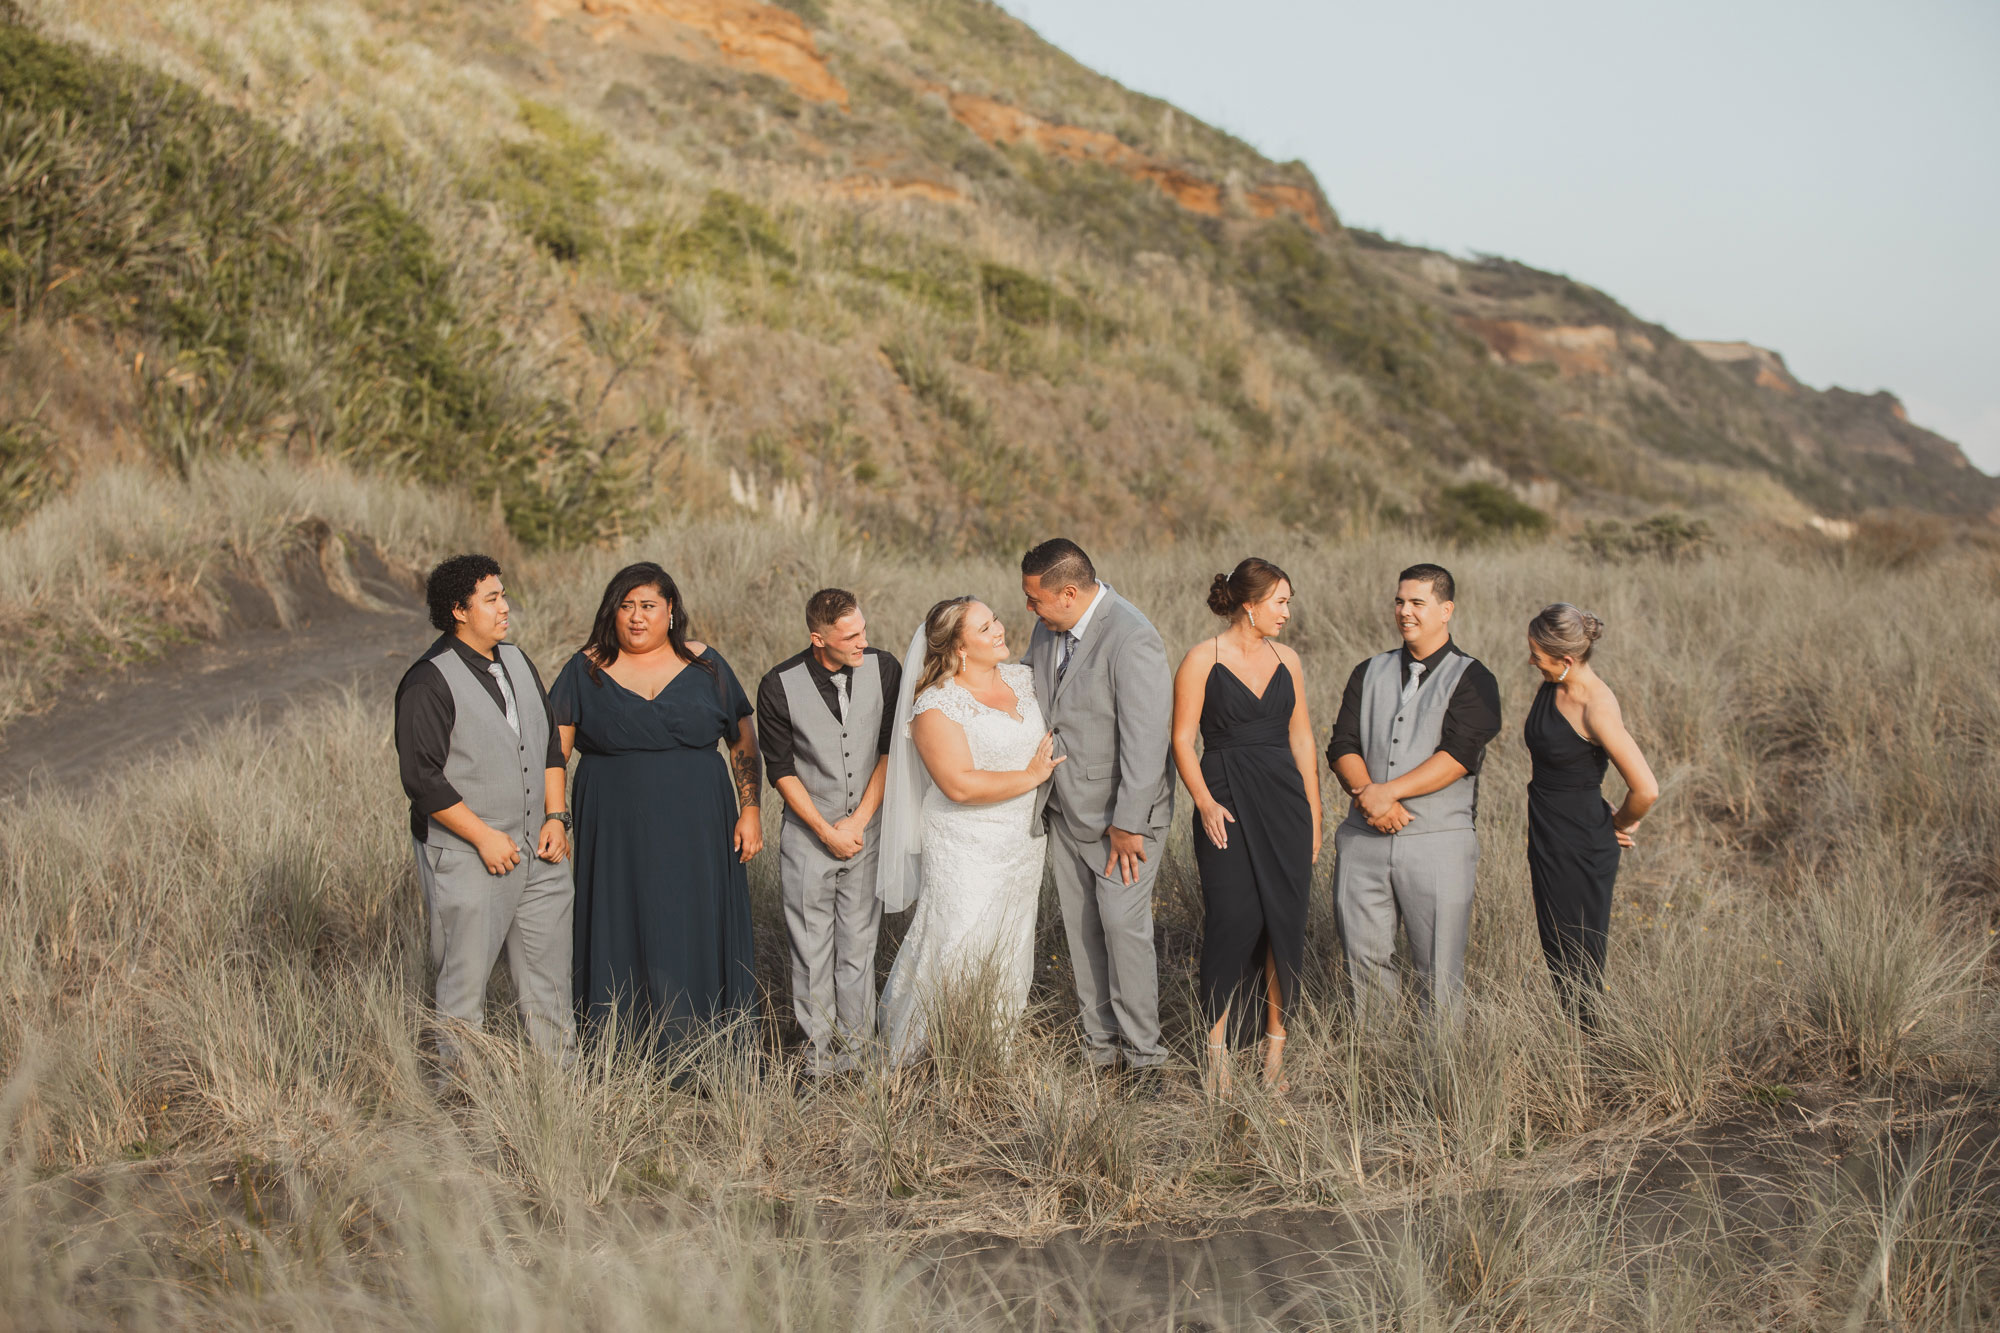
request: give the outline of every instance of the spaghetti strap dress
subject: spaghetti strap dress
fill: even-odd
[[[757,995],[747,872],[731,845],[739,805],[718,743],[734,736],[753,708],[726,661],[709,647],[650,700],[628,689],[578,653],[566,664],[549,696],[558,724],[576,727],[575,746],[581,754],[573,789],[575,881],[574,996],[580,1022],[599,1030],[614,1012],[622,1035],[652,1040],[659,1054],[711,1025],[752,1012]]]
[[[1613,821],[1614,811],[1600,793],[1609,758],[1603,749],[1581,736],[1556,705],[1556,684],[1543,683],[1524,724],[1524,739],[1532,760],[1532,777],[1528,789],[1528,859],[1534,905],[1544,955],[1562,997],[1585,1018],[1591,1013],[1591,997],[1601,991],[1613,888],[1622,856]]]
[[[1281,664],[1260,697],[1219,661],[1207,677],[1200,720],[1203,752],[1199,767],[1212,797],[1236,818],[1226,829],[1226,848],[1216,848],[1196,816],[1192,838],[1204,903],[1204,929],[1200,961],[1200,988],[1210,1028],[1228,1012],[1231,1018],[1226,1039],[1239,1046],[1253,1042],[1265,1031],[1266,954],[1275,959],[1283,1010],[1295,1003],[1302,960],[1312,863],[1311,809],[1289,739],[1296,694],[1291,671]]]

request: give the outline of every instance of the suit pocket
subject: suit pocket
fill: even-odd
[[[1084,765],[1082,770],[1083,776],[1087,781],[1103,781],[1110,780],[1116,777],[1118,770],[1116,760],[1101,763]]]

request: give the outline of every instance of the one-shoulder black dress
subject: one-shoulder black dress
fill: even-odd
[[[581,754],[573,794],[575,876],[574,995],[580,1021],[600,1027],[614,1009],[625,1034],[651,1033],[661,1051],[706,1025],[753,1009],[756,991],[747,871],[731,845],[738,804],[718,742],[733,738],[753,708],[728,664],[710,647],[696,664],[689,664],[650,701],[621,685],[578,652],[566,665],[549,694],[556,721],[576,728],[575,745]]]
[[[1226,826],[1226,849],[1213,846],[1196,815],[1193,842],[1204,902],[1204,928],[1199,981],[1210,1028],[1228,1011],[1232,1019],[1227,1039],[1238,1046],[1256,1041],[1266,1022],[1265,957],[1273,956],[1285,1011],[1295,1002],[1302,959],[1312,863],[1312,812],[1288,738],[1296,697],[1291,671],[1281,664],[1260,697],[1218,661],[1206,681],[1200,725],[1204,749],[1200,769],[1212,797],[1236,818]]]
[[[1600,793],[1609,758],[1602,748],[1584,739],[1556,705],[1556,684],[1542,684],[1524,725],[1524,738],[1532,760],[1532,778],[1528,788],[1528,859],[1536,917],[1545,957],[1564,999],[1588,1015],[1590,997],[1601,989],[1613,888],[1621,856],[1613,821],[1614,811]]]

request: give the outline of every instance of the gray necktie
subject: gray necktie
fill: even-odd
[[[1403,687],[1399,699],[1399,704],[1406,704],[1418,690],[1422,676],[1426,669],[1425,663],[1413,662],[1410,667],[1410,677]]]
[[[1058,663],[1057,678],[1059,682],[1066,673],[1078,640],[1073,632],[1064,631],[1063,649]]]
[[[849,680],[845,670],[833,673],[832,680],[836,692],[837,706],[837,713],[840,720],[845,723],[849,709]]]
[[[488,664],[487,668],[498,684],[504,703],[506,722],[518,737],[520,733],[520,723],[514,694],[509,677],[500,662],[495,661]]]

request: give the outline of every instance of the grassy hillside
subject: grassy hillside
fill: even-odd
[[[1456,531],[1534,531],[1675,508],[1795,520],[1894,504],[1976,517],[2000,502],[2000,488],[1884,398],[1814,393],[1746,361],[1718,360],[1574,282],[1497,260],[1463,264],[1345,229],[1309,174],[1089,72],[979,0],[685,0],[252,3],[150,9],[79,0],[36,7],[9,29],[0,92],[20,145],[0,197],[11,230],[0,272],[13,312],[1,372],[17,507],[104,451],[148,449],[176,468],[197,452],[275,448],[340,454],[498,497],[516,531],[535,543],[604,536],[645,510],[735,508],[795,518],[824,512],[874,541],[987,551],[1060,526],[1095,538],[1142,530],[1187,539],[1249,521],[1355,533],[1416,520]],[[93,367],[85,381],[44,396],[33,370],[61,358]]]

